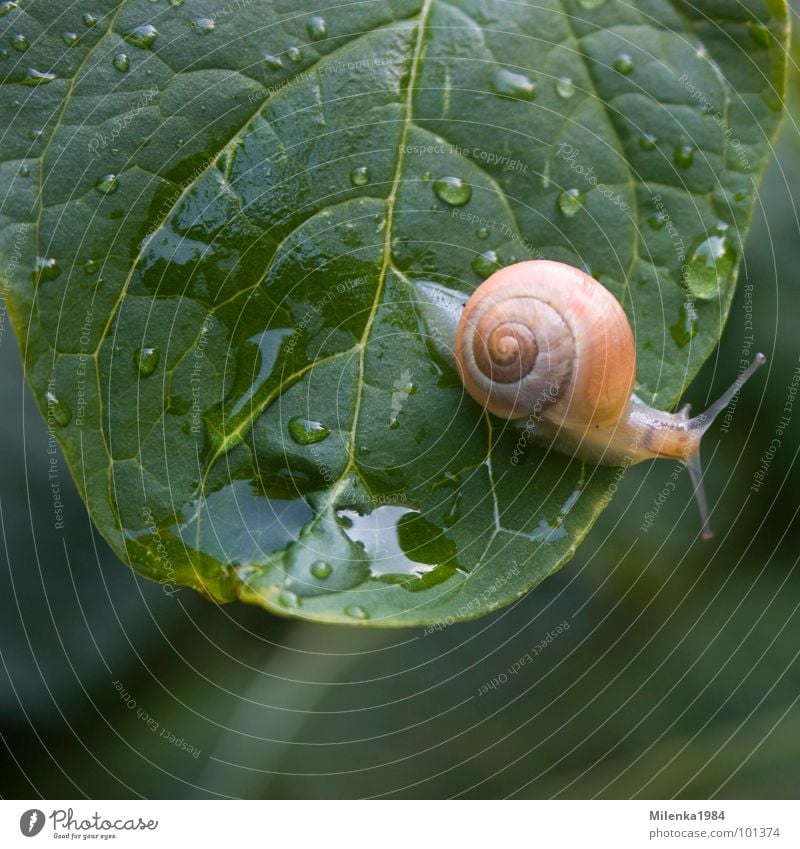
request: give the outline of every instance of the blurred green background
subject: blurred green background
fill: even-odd
[[[118,798],[137,797],[490,797],[797,798],[800,794],[800,590],[798,512],[800,508],[800,400],[759,492],[749,490],[773,437],[800,354],[798,268],[800,264],[800,79],[792,69],[789,111],[761,196],[724,342],[686,395],[700,409],[735,377],[745,326],[745,282],[752,283],[754,349],[768,354],[769,363],[743,392],[727,433],[715,426],[704,451],[717,540],[694,543],[698,521],[688,482],[682,479],[646,533],[639,526],[671,474],[669,463],[632,467],[610,506],[568,567],[511,607],[478,621],[437,630],[368,631],[301,624],[240,605],[217,607],[184,588],[173,597],[124,568],[95,533],[73,486],[64,487],[66,532],[55,533],[48,475],[47,432],[23,382],[16,345],[9,330],[0,338],[0,457],[0,526],[3,544],[0,556],[0,794],[4,797]],[[537,655],[532,648],[560,630]],[[509,673],[526,653],[533,659]]]

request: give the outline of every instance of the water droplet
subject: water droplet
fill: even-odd
[[[134,358],[134,362],[139,372],[142,377],[147,377],[153,374],[157,367],[160,359],[160,351],[158,347],[144,347],[135,351]]]
[[[41,282],[53,280],[61,273],[56,258],[37,257],[35,268],[35,279]]]
[[[89,259],[83,264],[83,269],[86,274],[93,274],[97,272],[99,268],[99,264],[97,260],[93,259]]]
[[[117,53],[112,61],[115,68],[121,72],[128,72],[129,68],[129,57],[123,52]]]
[[[369,614],[361,605],[351,605],[344,608],[344,613],[349,617],[356,620],[364,621],[369,619]]]
[[[31,141],[38,141],[42,137],[43,131],[41,130],[31,130],[28,132],[28,136]]]
[[[7,2],[0,3],[0,17],[4,16],[12,10],[17,8],[17,3],[10,0]]]
[[[421,175],[421,179],[425,182],[429,182],[433,177],[432,172],[431,172],[427,170]]]
[[[264,55],[264,60],[267,66],[272,70],[278,70],[283,67],[283,63],[279,56],[269,54]]]
[[[71,47],[76,45],[79,40],[77,33],[73,32],[65,32],[62,36],[62,40],[65,46]]]
[[[471,187],[460,178],[455,176],[446,176],[436,180],[433,184],[433,191],[440,200],[452,206],[462,206],[468,203],[471,197],[472,191]]]
[[[494,250],[487,250],[477,256],[470,266],[480,278],[487,278],[501,267],[501,263],[497,254]]]
[[[571,99],[575,93],[575,87],[570,77],[560,77],[555,82],[555,88],[557,93],[562,99]]]
[[[651,151],[656,149],[657,140],[655,136],[649,134],[645,134],[640,137],[638,142],[641,149],[645,151]]]
[[[526,75],[500,68],[493,76],[490,85],[493,92],[498,95],[528,101],[533,101],[536,94],[536,86]]]
[[[687,310],[685,304],[682,304],[679,311],[679,315],[677,320],[674,324],[670,325],[670,334],[677,345],[681,348],[685,347],[697,333],[697,322],[692,309],[692,315]]]
[[[34,68],[28,68],[21,83],[30,86],[36,86],[46,84],[57,78],[54,73],[46,72],[41,72]]]
[[[482,239],[486,239],[490,235],[490,231],[487,227],[483,226],[476,229],[476,234],[477,238]]]
[[[170,5],[174,7],[179,7],[183,5],[184,0],[170,0]]]
[[[584,196],[578,188],[573,188],[560,193],[557,200],[558,209],[565,217],[574,217],[583,207]]]
[[[320,580],[324,580],[330,576],[333,570],[331,564],[323,560],[319,560],[312,563],[310,567],[311,574],[316,578]]]
[[[362,165],[363,166],[358,166],[353,169],[350,174],[350,179],[353,186],[358,187],[362,187],[366,185],[370,182],[371,178],[370,172],[368,166]]]
[[[647,219],[649,226],[654,230],[659,230],[663,228],[667,220],[667,215],[663,212],[658,211]]]
[[[86,27],[92,27],[96,25],[99,19],[91,12],[87,12],[83,14],[82,19],[83,22]]]
[[[325,38],[327,34],[327,28],[325,20],[319,16],[311,16],[306,22],[306,29],[311,40],[314,41],[318,41]]]
[[[284,589],[279,594],[278,601],[281,606],[288,608],[296,608],[300,606],[300,600],[294,592]]]
[[[30,173],[29,169],[27,165],[22,165],[19,170],[19,176],[24,177],[28,177]]]
[[[12,47],[19,52],[24,52],[28,50],[30,45],[27,38],[22,34],[15,34],[10,40]]]
[[[632,59],[630,55],[626,53],[621,53],[613,60],[613,67],[620,73],[624,75],[628,75],[632,72],[634,68]]]
[[[737,256],[723,230],[701,241],[690,253],[685,283],[690,292],[697,298],[706,300],[716,298],[719,293],[720,281],[727,279],[732,274]]]
[[[134,28],[126,33],[124,36],[125,41],[137,47],[144,49],[150,49],[158,35],[156,28],[151,24],[145,24]]]
[[[321,423],[298,416],[289,419],[288,428],[290,435],[295,442],[301,445],[307,445],[321,442],[330,436],[331,431]]]
[[[190,27],[195,31],[201,34],[209,34],[215,30],[215,21],[211,18],[204,17],[193,20]]]
[[[48,422],[51,417],[57,425],[64,427],[71,421],[71,411],[68,405],[64,402],[60,401],[52,390],[48,390],[44,396],[47,408],[47,414]]]
[[[593,10],[598,8],[604,4],[606,0],[579,0],[580,6],[587,10]]]
[[[286,52],[287,57],[294,63],[300,63],[302,60],[302,52],[298,47],[294,46],[289,48]]]
[[[680,145],[674,149],[674,160],[675,164],[682,168],[687,168],[691,166],[694,160],[694,148],[690,145]]]
[[[115,192],[119,185],[119,178],[117,175],[109,173],[100,178],[95,185],[96,189],[103,194],[111,194]]]
[[[768,27],[757,21],[750,21],[746,24],[751,37],[754,41],[764,46],[768,46],[773,42],[773,38]]]

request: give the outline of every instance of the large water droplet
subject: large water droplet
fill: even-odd
[[[471,197],[472,191],[471,186],[458,177],[454,176],[447,176],[437,179],[433,184],[433,191],[440,200],[452,206],[462,206],[468,203]]]
[[[320,422],[307,419],[300,416],[295,416],[288,421],[288,428],[290,435],[295,442],[301,445],[307,445],[317,443],[327,439],[330,435],[331,431]]]
[[[344,610],[345,615],[353,619],[363,621],[369,619],[369,614],[364,607],[357,605],[349,605]]]
[[[311,564],[310,571],[313,576],[319,580],[325,580],[332,574],[333,569],[330,563],[322,560],[317,560]]]
[[[90,12],[83,13],[82,20],[86,27],[92,27],[96,25],[98,21],[97,16]]]
[[[65,46],[70,47],[74,46],[78,43],[79,39],[77,33],[69,31],[62,34],[62,40]]]
[[[679,311],[679,315],[677,321],[669,327],[671,336],[677,345],[681,348],[685,347],[697,333],[697,322],[692,309],[692,315],[687,310],[685,304],[682,304]]]
[[[496,252],[490,249],[479,254],[474,260],[471,265],[472,269],[482,278],[487,278],[501,267],[501,262]]]
[[[150,49],[155,41],[158,35],[156,28],[151,24],[144,24],[129,31],[124,35],[124,39],[129,43],[137,47],[144,49]]]
[[[52,418],[55,423],[60,426],[66,426],[71,420],[71,411],[66,402],[60,401],[53,390],[48,390],[44,395],[47,408],[47,414],[48,422]]]
[[[24,85],[35,86],[46,84],[56,79],[56,75],[54,73],[46,72],[41,72],[34,68],[28,68],[22,81],[20,82]]]
[[[691,145],[686,144],[675,147],[673,159],[676,165],[682,168],[688,168],[693,164],[695,151]]]
[[[136,351],[134,355],[134,361],[139,373],[143,377],[148,377],[154,373],[158,365],[160,358],[160,352],[159,347],[144,347]]]
[[[506,69],[500,69],[493,75],[490,85],[493,92],[498,95],[528,101],[534,100],[536,92],[536,86],[528,77],[523,74],[510,71]]]
[[[27,38],[22,34],[14,34],[11,39],[10,42],[13,48],[19,52],[24,52],[28,50],[30,45]]]
[[[630,55],[626,53],[621,53],[613,60],[613,67],[620,73],[624,75],[628,75],[633,71],[634,67],[632,59]]]
[[[266,54],[264,57],[264,61],[268,67],[272,70],[278,70],[283,67],[283,63],[279,56],[271,54]]]
[[[119,179],[117,175],[109,173],[100,178],[94,187],[100,192],[104,194],[111,194],[116,191],[119,185]]]
[[[302,52],[298,47],[294,46],[289,48],[286,52],[287,57],[294,63],[300,63],[302,60]]]
[[[562,77],[555,80],[555,88],[557,93],[561,98],[566,99],[572,98],[576,90],[572,80],[570,77]]]
[[[115,68],[121,72],[128,72],[129,68],[129,57],[123,52],[118,52],[112,61]]]
[[[708,237],[700,242],[690,254],[685,283],[690,292],[697,298],[708,300],[718,297],[721,280],[729,279],[736,261],[736,253],[731,246],[728,236],[723,232]]]
[[[279,604],[283,607],[291,609],[292,608],[296,608],[300,606],[300,600],[297,595],[297,594],[289,590],[284,589],[279,593],[278,600]]]
[[[0,3],[0,17],[5,15],[14,9],[18,7],[17,3],[11,0],[7,0],[7,2]]]
[[[35,278],[40,282],[48,281],[56,278],[61,273],[56,258],[37,257],[35,268]]]
[[[557,199],[557,205],[560,212],[567,217],[574,217],[583,207],[584,195],[576,188],[572,188],[560,193]]]
[[[215,30],[215,22],[212,18],[202,17],[192,21],[191,26],[193,30],[201,34],[209,34]]]
[[[319,16],[311,16],[306,22],[306,29],[309,36],[312,41],[318,41],[324,39],[327,34],[327,28],[325,20]]]
[[[370,172],[368,166],[362,165],[363,166],[358,166],[353,169],[350,174],[350,179],[353,186],[358,187],[362,187],[368,184],[371,178]]]

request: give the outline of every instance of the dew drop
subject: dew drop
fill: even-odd
[[[64,427],[71,421],[71,411],[68,405],[64,402],[60,401],[52,390],[48,390],[44,396],[47,408],[47,415],[48,421],[51,417],[57,425]]]
[[[433,183],[433,191],[439,199],[449,205],[458,207],[467,204],[471,198],[472,192],[470,185],[464,182],[461,178],[454,176],[446,176],[438,179]]]
[[[310,570],[311,574],[316,578],[320,580],[324,580],[332,574],[333,569],[330,563],[322,560],[318,560],[311,563]]]
[[[311,16],[306,22],[306,29],[309,36],[312,41],[318,41],[324,39],[327,34],[327,26],[325,20],[319,16]]]
[[[12,0],[8,0],[8,2],[4,2],[0,3],[0,17],[5,15],[14,9],[15,9],[19,6],[16,2],[12,2]]]
[[[344,608],[344,613],[349,617],[356,620],[364,621],[369,619],[369,614],[361,605],[351,605]]]
[[[119,185],[119,178],[117,175],[109,173],[100,178],[95,185],[96,189],[103,194],[111,194],[115,192]]]
[[[693,164],[694,158],[694,148],[690,145],[680,145],[674,149],[674,161],[676,165],[682,168],[688,168]]]
[[[82,19],[83,22],[86,27],[92,27],[96,25],[99,19],[91,12],[87,12],[83,14]]]
[[[34,68],[28,68],[23,79],[21,81],[22,85],[35,86],[47,84],[56,79],[56,75],[54,73],[46,72],[42,72]]]
[[[654,230],[661,230],[664,226],[666,224],[667,218],[666,214],[662,212],[657,212],[647,219],[649,226]]]
[[[56,258],[37,257],[35,268],[35,279],[42,283],[54,279],[61,273]]]
[[[144,347],[135,351],[134,358],[134,362],[139,372],[142,377],[147,377],[153,374],[157,367],[160,359],[160,351],[158,347]]]
[[[278,70],[283,67],[283,63],[279,56],[271,54],[266,54],[264,57],[264,61],[268,67],[272,70]]]
[[[288,429],[291,437],[297,444],[304,445],[308,445],[320,442],[324,440],[330,436],[331,431],[326,427],[322,423],[304,418],[300,416],[295,416],[288,421]]]
[[[209,34],[215,30],[215,21],[211,18],[203,17],[195,19],[191,24],[191,27],[194,31],[204,35]]]
[[[116,69],[124,73],[129,71],[129,57],[123,52],[118,52],[115,56],[112,62]]]
[[[487,278],[501,267],[501,263],[496,252],[490,249],[479,254],[472,263],[471,267],[480,278]]]
[[[634,67],[632,59],[630,55],[626,53],[621,53],[613,60],[613,67],[621,74],[628,75],[633,71]]]
[[[498,95],[528,101],[533,101],[536,94],[536,86],[526,75],[504,69],[500,69],[493,75],[490,85],[493,92]]]
[[[639,147],[645,151],[651,151],[656,149],[657,139],[656,137],[650,134],[644,134],[638,139]]]
[[[28,50],[30,45],[27,38],[22,34],[16,34],[11,38],[10,42],[13,48],[19,52],[24,52]]]
[[[278,601],[281,606],[288,608],[296,608],[300,606],[300,600],[294,592],[287,590],[282,590],[279,594]]]
[[[19,170],[19,176],[24,177],[28,177],[30,173],[29,169],[27,165],[22,165]]]
[[[43,131],[41,130],[31,130],[28,132],[28,136],[31,141],[38,141],[42,137]]]
[[[719,295],[720,281],[727,279],[731,275],[737,258],[736,253],[731,246],[728,236],[723,232],[728,227],[718,228],[718,233],[705,238],[694,247],[690,254],[685,283],[690,292],[697,298],[707,300],[715,298]]]
[[[483,226],[476,229],[476,234],[477,238],[482,239],[486,239],[490,235],[490,231],[487,227]]]
[[[575,93],[575,87],[571,77],[560,77],[555,82],[555,88],[557,93],[562,99],[571,99]]]
[[[83,269],[86,274],[95,274],[99,268],[99,264],[97,260],[93,259],[89,259],[83,264]]]
[[[560,212],[567,217],[574,217],[583,207],[584,196],[578,188],[573,188],[560,193],[557,200],[557,205]]]
[[[125,41],[137,47],[144,49],[150,49],[155,41],[158,35],[156,28],[151,24],[145,24],[134,28],[127,32],[124,36]]]
[[[65,46],[70,47],[74,46],[78,43],[79,39],[77,33],[69,31],[62,34],[62,40]]]
[[[298,47],[294,46],[289,48],[286,52],[286,54],[290,61],[294,63],[300,63],[302,60],[302,52]]]
[[[366,185],[370,182],[371,178],[370,172],[368,166],[359,166],[353,169],[350,174],[350,180],[353,186],[358,187],[362,187]]]

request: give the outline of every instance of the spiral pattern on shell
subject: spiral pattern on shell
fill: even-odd
[[[611,421],[620,416],[629,403],[635,377],[635,348],[626,316],[615,298],[590,276],[570,266],[550,261],[531,261],[509,266],[495,273],[473,293],[463,311],[456,334],[455,355],[461,379],[471,396],[495,415],[510,419],[544,416],[555,422],[581,421],[586,424]]]

